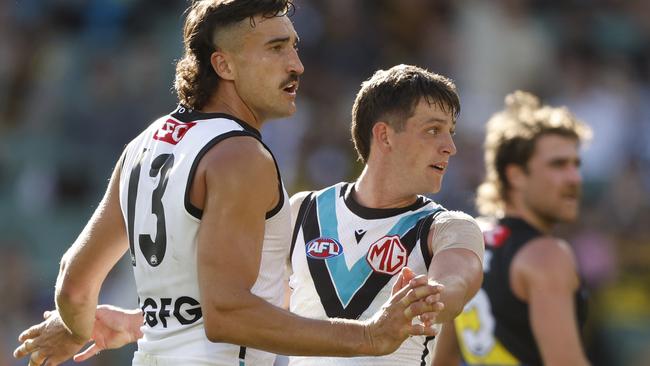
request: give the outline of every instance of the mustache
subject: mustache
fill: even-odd
[[[281,83],[280,88],[284,88],[287,84],[294,82],[299,83],[299,76],[297,73],[293,72],[291,72],[287,78]]]
[[[566,187],[561,191],[562,195],[580,198],[581,196],[582,190],[580,185],[573,185],[573,184]]]

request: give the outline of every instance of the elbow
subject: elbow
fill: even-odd
[[[231,343],[238,344],[237,329],[231,325],[237,323],[229,315],[227,311],[216,309],[213,307],[204,312],[204,328],[205,334],[209,341],[215,343]]]
[[[56,292],[56,303],[59,308],[79,308],[83,307],[87,305],[91,302],[92,297],[87,292],[83,291],[76,287],[72,285],[68,284],[57,285]]]
[[[210,324],[206,319],[204,328],[206,336],[210,342],[217,343],[229,343],[227,339],[227,335],[222,326]]]
[[[460,315],[464,307],[463,303],[459,305],[461,306],[457,306],[453,308],[455,309],[451,309],[448,316],[449,320],[450,321],[454,320],[458,315]]]
[[[69,274],[69,265],[65,255],[61,261],[59,274],[56,285],[55,294],[56,304],[60,307],[80,307],[88,304],[92,300],[93,296],[92,291],[86,286],[84,286],[84,281],[74,281]]]
[[[439,313],[437,318],[436,323],[444,323],[452,321],[462,312],[463,308],[463,304],[450,304],[446,303],[445,307],[441,313]]]

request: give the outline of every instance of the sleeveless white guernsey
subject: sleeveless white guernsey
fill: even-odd
[[[134,357],[134,365],[271,366],[276,356],[271,353],[230,344],[210,342],[205,335],[197,273],[197,235],[202,211],[189,202],[189,192],[196,168],[203,155],[220,141],[233,136],[250,136],[260,140],[259,132],[244,122],[225,114],[194,112],[181,106],[175,112],[157,120],[127,146],[120,178],[120,202],[128,233],[130,249],[140,306],[145,314],[145,323],[142,328],[144,335],[138,342],[138,350]],[[267,213],[259,275],[251,292],[276,306],[282,305],[284,270],[290,243],[290,213],[287,192],[279,183],[280,200],[276,208]]]
[[[290,286],[293,290],[290,305],[291,311],[305,317],[321,319],[333,318],[366,319],[374,315],[391,296],[392,287],[402,267],[407,264],[417,274],[426,274],[431,260],[427,243],[429,230],[435,217],[447,210],[422,196],[410,207],[391,209],[371,209],[359,206],[351,197],[352,184],[340,183],[317,192],[313,192],[303,200],[295,222],[293,239],[291,264],[293,272],[290,279]],[[418,365],[429,356],[428,344],[433,337],[415,336],[408,338],[395,353],[381,357],[291,357],[289,366],[376,365]]]

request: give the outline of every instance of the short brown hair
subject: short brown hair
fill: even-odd
[[[359,159],[366,164],[370,150],[370,144],[373,126],[380,120],[385,120],[398,131],[402,130],[407,119],[411,117],[419,101],[423,98],[430,104],[435,103],[442,109],[450,112],[455,120],[460,112],[460,101],[453,81],[443,76],[428,71],[419,67],[401,64],[393,67],[388,70],[379,70],[370,78],[362,83],[353,105],[351,131],[353,142]]]
[[[202,109],[208,101],[217,86],[220,79],[212,67],[210,60],[211,54],[220,46],[215,43],[215,32],[250,17],[252,26],[254,26],[253,17],[257,15],[261,15],[266,18],[289,15],[294,11],[292,0],[195,0],[186,11],[187,15],[183,31],[184,55],[177,63],[174,86],[180,103],[192,109]]]
[[[484,215],[499,216],[503,215],[510,185],[506,176],[506,166],[514,164],[526,169],[529,160],[534,152],[537,140],[543,135],[554,134],[574,139],[579,143],[589,139],[592,135],[589,127],[579,120],[565,107],[553,107],[546,105],[542,105],[537,97],[530,93],[518,90],[505,97],[505,108],[492,116],[487,122],[484,152],[486,176],[482,184],[478,187],[476,203],[479,213]]]

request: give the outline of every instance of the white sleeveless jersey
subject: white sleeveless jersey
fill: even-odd
[[[402,268],[407,264],[417,274],[426,274],[432,258],[428,250],[427,240],[432,223],[440,213],[446,212],[441,206],[421,196],[411,206],[394,209],[370,209],[361,206],[352,199],[353,184],[340,183],[323,190],[310,193],[301,204],[293,230],[291,262],[293,272],[290,278],[290,286],[293,290],[290,305],[291,311],[301,316],[320,319],[335,318],[366,319],[375,314],[390,297],[393,284]],[[427,345],[433,337],[415,336],[408,338],[396,352],[387,356],[342,358],[338,357],[291,357],[289,366],[376,365],[424,365],[430,356]]]
[[[205,335],[197,273],[197,235],[202,211],[190,203],[189,193],[194,174],[200,160],[209,149],[228,137],[245,135],[260,139],[259,132],[245,123],[225,114],[202,113],[179,107],[175,112],[157,120],[127,146],[120,179],[120,202],[126,225],[140,305],[145,315],[145,323],[142,328],[144,335],[138,342],[138,350],[134,358],[134,365],[224,365],[233,366],[272,365],[276,355],[261,351],[229,344],[210,342]],[[290,211],[286,191],[279,183],[280,201],[275,209],[267,213],[264,240],[259,274],[251,292],[277,306],[282,305],[284,268],[289,251],[290,235]]]

